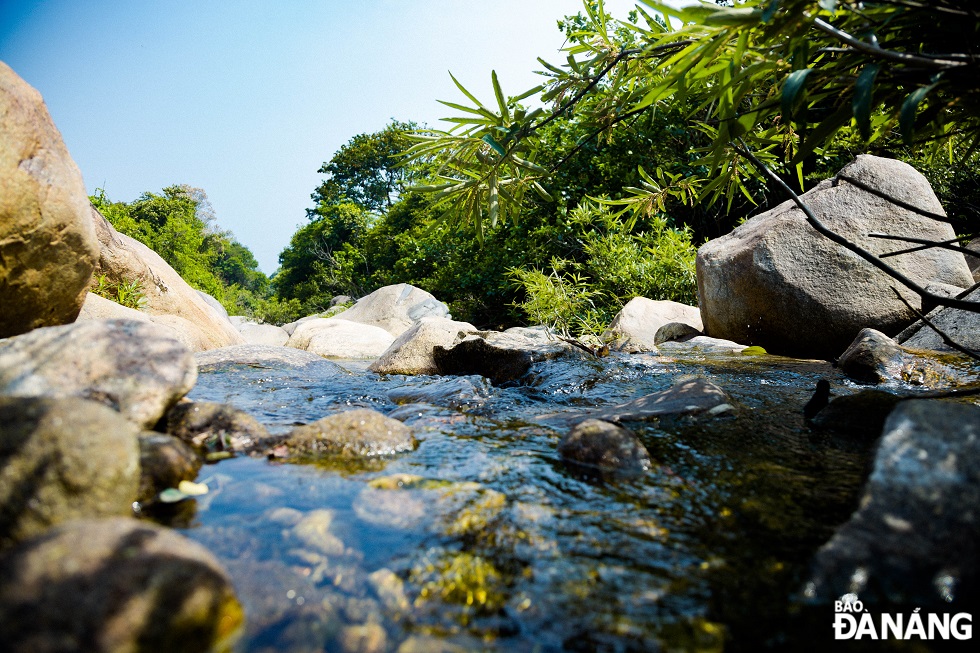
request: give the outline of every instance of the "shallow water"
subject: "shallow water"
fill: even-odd
[[[369,407],[402,419],[416,430],[418,450],[385,460],[300,465],[238,457],[205,467],[198,478],[213,489],[207,496],[179,504],[160,517],[209,547],[228,568],[247,612],[248,624],[237,648],[242,651],[394,650],[605,651],[699,651],[791,648],[821,650],[829,639],[830,610],[816,626],[798,619],[799,596],[813,553],[853,511],[864,476],[871,444],[809,430],[801,411],[819,377],[829,379],[837,395],[857,390],[827,363],[762,356],[689,356],[684,359],[616,355],[600,360],[561,360],[538,364],[520,386],[495,388],[479,377],[377,377],[361,362],[347,362],[332,374],[246,365],[203,370],[191,399],[230,403],[251,413],[276,433],[351,407]],[[629,423],[651,453],[654,469],[639,478],[584,478],[563,465],[555,449],[569,422],[596,409],[667,388],[682,375],[701,375],[725,389],[733,399],[734,413]]]

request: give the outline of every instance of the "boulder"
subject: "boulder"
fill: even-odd
[[[0,648],[10,653],[51,653],[69,651],[104,653],[120,651],[228,651],[243,622],[243,613],[229,578],[213,555],[199,544],[171,530],[146,522],[121,518],[77,521],[65,524],[8,552],[0,561]]]
[[[656,334],[660,328],[670,323],[684,323],[699,332],[703,330],[700,312],[698,308],[667,300],[652,300],[642,297],[635,297],[629,301],[615,317],[603,335],[602,340],[609,343],[612,349],[632,353],[656,351]]]
[[[658,344],[658,349],[661,353],[675,355],[706,353],[737,353],[746,350],[748,346],[728,340],[699,335],[664,341]]]
[[[723,237],[704,244],[697,253],[698,299],[707,335],[762,347],[772,353],[804,357],[831,358],[844,349],[864,327],[894,334],[910,323],[915,316],[891,291],[900,285],[861,258],[819,234],[791,200],[771,210],[753,218]],[[868,237],[873,233],[887,233],[943,241],[955,237],[950,225],[929,219],[862,189],[848,180],[854,179],[896,199],[931,213],[944,212],[925,178],[905,163],[862,154],[832,179],[822,182],[802,198],[827,227],[875,255],[900,248],[892,241]],[[961,252],[933,248],[886,259],[894,268],[923,285],[935,282],[961,287],[972,285],[972,276]],[[919,307],[919,297],[903,290],[910,304]]]
[[[137,500],[142,503],[153,501],[160,492],[169,488],[177,488],[181,481],[191,481],[196,478],[203,461],[191,447],[172,435],[147,431],[139,434],[139,448],[141,475]]]
[[[475,332],[476,328],[471,324],[438,317],[426,317],[399,336],[383,354],[368,367],[371,371],[382,374],[429,375],[437,374],[438,370],[433,353],[435,346],[451,347],[459,340],[461,335],[470,332]]]
[[[395,339],[388,331],[379,327],[352,322],[344,319],[332,318],[318,318],[299,324],[287,341],[286,346],[305,350],[326,358],[354,359],[361,358],[377,358],[389,348]]]
[[[230,317],[225,307],[215,298],[209,294],[201,290],[196,290],[197,294],[210,306],[219,314],[230,320]]]
[[[104,320],[109,319],[126,319],[153,323],[164,329],[174,339],[192,351],[202,351],[210,348],[210,339],[199,326],[185,319],[175,315],[152,315],[140,310],[130,308],[90,292],[87,296],[76,321]]]
[[[959,612],[950,602],[976,588],[980,540],[980,406],[940,400],[910,400],[901,402],[889,416],[857,511],[816,554],[812,576],[804,593],[817,602],[830,602],[847,593],[855,593],[866,604],[940,605],[944,612]]]
[[[603,471],[611,471],[619,473],[640,473],[650,468],[650,455],[636,435],[626,428],[597,419],[588,419],[574,426],[559,442],[558,453],[566,463],[597,468]]]
[[[143,312],[155,317],[161,317],[160,322],[185,334],[179,339],[198,351],[244,343],[244,339],[227,317],[214,308],[155,252],[140,242],[115,230],[112,226],[95,208],[90,207],[90,217],[101,247],[95,273],[106,277],[111,284],[139,282],[145,297]]]
[[[74,396],[98,401],[116,410],[129,420],[145,428],[152,428],[164,413],[193,387],[197,377],[195,362],[191,353],[159,326],[144,322],[127,320],[84,321],[62,326],[38,329],[26,334],[0,341],[0,395],[64,397]]]
[[[680,322],[670,322],[660,327],[656,332],[654,338],[655,345],[659,345],[666,342],[686,341],[696,337],[703,336],[702,332],[688,324]]]
[[[272,438],[267,429],[253,417],[243,411],[227,405],[207,402],[181,402],[169,410],[165,419],[166,431],[205,454],[225,451],[238,453],[258,450],[269,443]]]
[[[439,317],[452,319],[447,306],[425,291],[408,284],[397,284],[381,288],[358,300],[354,306],[336,316],[341,319],[382,328],[397,337],[424,317]]]
[[[860,383],[871,384],[900,381],[915,385],[923,385],[936,388],[962,384],[966,379],[962,372],[968,359],[962,356],[945,355],[937,356],[935,352],[913,349],[900,345],[882,333],[871,329],[864,329],[838,359],[836,365],[850,378]]]
[[[974,312],[948,307],[941,307],[933,310],[925,317],[957,344],[971,351],[980,352],[980,312]],[[956,350],[944,341],[936,331],[919,321],[898,335],[895,339],[906,347],[926,350],[952,352]],[[980,304],[980,287],[960,298]]]
[[[582,351],[566,342],[550,338],[545,332],[529,329],[512,329],[504,332],[478,332],[467,336],[450,347],[436,346],[433,350],[433,355],[439,374],[452,375],[478,375],[486,377],[494,384],[502,384],[516,381],[525,375],[534,363],[566,355],[586,355]]]
[[[625,403],[600,410],[592,413],[591,417],[610,422],[647,420],[672,415],[681,415],[702,413],[717,414],[732,409],[728,395],[719,387],[701,378],[680,379],[669,389],[643,396]]]
[[[0,225],[0,338],[20,334],[39,327],[72,323],[80,310],[100,249],[88,213],[89,202],[82,178],[49,114],[40,94],[0,61]]]
[[[418,445],[411,429],[402,423],[369,409],[355,409],[323,418],[311,424],[298,427],[290,433],[285,443],[291,454],[303,456],[335,455],[351,457],[389,455],[412,450]]]
[[[0,397],[0,549],[39,534],[53,525],[79,518],[131,514],[140,476],[140,465],[137,441],[138,428],[102,404],[75,398],[52,399],[44,398]]]
[[[282,327],[266,324],[260,324],[244,323],[239,327],[239,331],[247,344],[253,344],[279,346],[285,346],[289,339],[290,335]]]

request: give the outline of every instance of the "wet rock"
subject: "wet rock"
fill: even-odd
[[[361,520],[374,525],[402,529],[416,529],[431,519],[430,508],[417,493],[394,491],[388,488],[370,486],[364,488],[358,495],[353,504],[354,513]]]
[[[745,350],[747,346],[732,341],[700,335],[696,335],[691,337],[661,342],[658,348],[660,352],[667,354],[700,353],[736,353]]]
[[[694,378],[679,381],[667,390],[647,395],[622,404],[598,411],[592,414],[593,418],[610,422],[647,420],[664,416],[719,412],[722,407],[731,406],[729,397],[721,388],[701,378]]]
[[[680,322],[670,322],[657,329],[654,338],[655,345],[659,345],[666,342],[677,341],[685,341],[698,336],[703,336],[703,332],[688,324]]]
[[[100,404],[76,398],[18,398],[0,397],[0,549],[42,532],[49,527],[72,519],[131,514],[140,476],[139,452],[137,442],[138,428],[114,411]]]
[[[83,180],[48,112],[40,94],[0,61],[0,225],[0,338],[21,334],[36,328],[71,323],[78,315],[98,254],[98,245],[88,212],[89,201]]]
[[[707,335],[763,347],[772,353],[802,357],[830,359],[844,349],[865,326],[887,333],[896,333],[914,319],[914,314],[890,291],[895,282],[883,272],[816,232],[793,202],[789,201],[746,222],[724,237],[709,242],[699,249],[697,260],[699,302]],[[925,178],[905,163],[861,154],[832,180],[826,180],[802,196],[818,218],[832,230],[875,255],[897,249],[892,241],[868,237],[872,233],[913,233],[922,238],[941,241],[955,237],[951,225],[926,218],[866,191],[847,180],[854,179],[906,203],[936,214],[944,211]],[[966,288],[973,282],[962,253],[932,249],[892,257],[889,264],[921,284],[938,282]],[[919,297],[906,293],[913,306],[918,306]]]
[[[151,315],[154,321],[176,331],[178,339],[194,351],[200,351],[244,343],[244,339],[228,318],[210,305],[197,291],[190,287],[166,261],[146,245],[116,230],[94,207],[90,207],[90,217],[100,245],[100,252],[95,274],[104,276],[112,284],[139,282],[146,300],[141,311]]]
[[[228,405],[206,402],[184,402],[173,407],[167,414],[165,418],[167,432],[205,454],[225,451],[238,453],[256,451],[268,445],[273,438],[265,427],[253,417],[245,412]]]
[[[193,651],[226,650],[243,623],[243,614],[229,579],[217,560],[202,546],[170,530],[149,523],[123,518],[75,521],[58,527],[6,553],[0,560],[0,576],[6,581],[0,585],[0,648],[11,653],[49,653],[68,651],[112,652],[121,651]]]
[[[423,636],[412,636],[404,640],[399,646],[395,653],[466,653],[472,649],[432,636],[421,635]]]
[[[291,432],[284,443],[292,454],[314,456],[320,455],[369,456],[389,455],[412,450],[418,445],[410,428],[373,410],[365,409],[356,409],[323,418],[311,424],[298,427]]]
[[[380,357],[368,367],[372,371],[381,374],[436,375],[439,371],[435,361],[433,351],[436,346],[451,347],[466,333],[477,331],[473,325],[444,318],[426,317],[400,335]]]
[[[611,471],[630,474],[642,473],[650,468],[650,458],[647,450],[634,433],[623,427],[601,420],[589,419],[577,425],[562,438],[558,446],[558,452],[566,463],[598,468],[602,471]]]
[[[483,377],[451,377],[423,385],[409,385],[392,389],[387,395],[390,400],[398,404],[420,403],[451,408],[455,410],[466,410],[480,407],[487,403],[488,399],[492,396],[493,390]]]
[[[290,335],[285,330],[278,326],[266,324],[251,324],[247,323],[242,325],[239,330],[247,344],[281,346],[285,346],[289,339]]]
[[[201,457],[183,441],[170,435],[152,432],[144,432],[139,435],[139,451],[141,474],[137,500],[142,503],[151,502],[163,490],[177,487],[181,481],[194,481],[202,465]]]
[[[516,381],[525,375],[533,363],[571,354],[584,355],[580,350],[565,342],[555,339],[550,339],[539,331],[532,337],[520,332],[509,330],[505,332],[480,332],[466,337],[451,347],[435,346],[433,354],[439,374],[450,375],[479,375],[487,378],[496,385]]]
[[[293,348],[264,345],[245,344],[202,352],[195,354],[197,365],[202,369],[212,369],[225,366],[238,365],[257,367],[288,367],[301,369],[326,376],[347,373],[336,364],[326,360],[315,354]]]
[[[930,321],[951,339],[962,347],[975,352],[980,352],[980,313],[946,307],[935,309],[926,316]],[[945,342],[936,331],[919,322],[895,338],[905,347],[935,351],[952,352],[956,350]],[[969,301],[980,302],[980,287],[960,298]]]
[[[856,593],[865,604],[880,603],[941,606],[954,613],[960,590],[976,592],[980,522],[980,406],[937,400],[911,400],[901,402],[887,419],[871,473],[857,511],[816,555],[812,577],[805,589],[806,597],[819,602],[832,601],[847,593]]]
[[[339,556],[344,554],[345,546],[342,540],[330,530],[334,519],[334,511],[321,509],[314,510],[303,516],[291,531],[292,536],[299,541],[304,548],[328,556]]]
[[[152,428],[168,408],[191,390],[198,376],[192,354],[158,326],[143,322],[124,320],[84,322],[35,330],[30,333],[0,341],[0,395],[61,397],[74,396],[95,400],[116,410],[135,423],[145,428]]]
[[[946,354],[941,356],[933,352],[910,349],[900,345],[882,333],[871,329],[864,329],[837,361],[837,366],[850,378],[860,383],[871,384],[893,381],[901,381],[916,385],[925,385],[929,387],[945,387],[959,384],[962,375],[957,369],[966,361],[965,357]]]
[[[358,300],[355,305],[338,315],[340,319],[379,327],[388,331],[395,339],[425,317],[435,317],[452,319],[447,306],[425,291],[408,284],[397,284],[381,288]]]
[[[388,643],[386,631],[382,626],[376,623],[366,623],[342,628],[338,636],[338,643],[343,653],[383,653],[388,650]]]
[[[369,574],[368,581],[381,602],[389,612],[407,614],[411,606],[405,591],[404,583],[400,577],[388,568],[381,568]]]
[[[308,351],[323,357],[348,359],[363,358],[376,358],[385,352],[396,339],[383,328],[336,318],[318,318],[298,325],[287,342],[287,346]]]
[[[869,389],[852,394],[834,398],[812,420],[813,427],[823,430],[829,430],[871,441],[880,437],[885,422],[888,416],[903,398],[884,391]]]
[[[684,323],[697,332],[701,332],[703,328],[700,312],[698,308],[667,300],[652,300],[642,297],[635,297],[629,301],[615,317],[602,337],[602,341],[609,342],[612,349],[632,353],[656,351],[656,335],[659,329],[670,323]]]

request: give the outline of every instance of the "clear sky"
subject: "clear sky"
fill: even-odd
[[[204,188],[215,210],[218,223],[254,252],[264,272],[275,271],[279,255],[311,204],[310,196],[321,178],[316,169],[355,134],[381,130],[392,119],[437,125],[439,118],[453,113],[435,100],[461,100],[446,71],[452,71],[470,91],[491,102],[490,70],[495,68],[505,92],[512,95],[538,84],[536,56],[560,64],[563,39],[556,20],[581,10],[581,0],[0,0],[0,58],[41,93],[90,191],[103,187],[110,199],[126,202],[174,183]],[[624,19],[634,0],[606,0],[607,10]]]

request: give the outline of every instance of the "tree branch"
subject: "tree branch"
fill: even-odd
[[[820,18],[816,18],[813,23],[816,28],[851,46],[855,49],[876,58],[903,64],[923,66],[943,70],[969,65],[968,62],[939,58],[926,57],[887,50],[865,42],[833,26]]]
[[[975,353],[956,342],[943,331],[934,324],[919,310],[914,307],[893,287],[891,289],[903,304],[907,307],[927,326],[939,335],[943,342],[955,350],[975,360],[980,361],[980,354]]]

